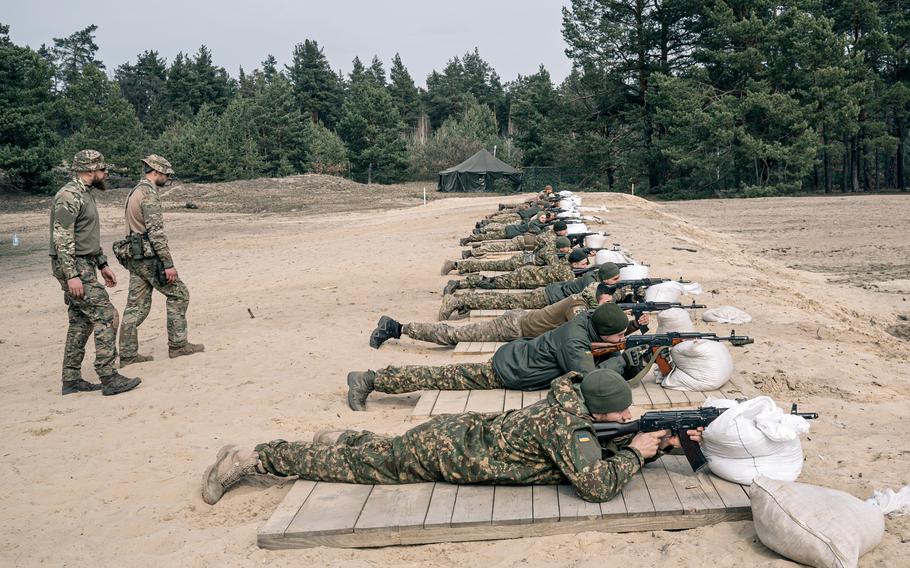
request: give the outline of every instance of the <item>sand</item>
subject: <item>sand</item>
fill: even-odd
[[[190,340],[206,343],[205,354],[168,360],[162,296],[156,296],[150,317],[140,329],[141,346],[157,360],[124,369],[144,380],[137,390],[115,397],[83,394],[60,397],[59,373],[66,323],[65,306],[45,255],[46,212],[39,209],[0,214],[0,313],[4,314],[0,337],[0,457],[0,565],[19,566],[418,566],[703,566],[790,566],[758,542],[751,522],[726,523],[690,531],[619,534],[590,533],[542,538],[361,550],[316,549],[273,552],[255,547],[255,531],[281,501],[289,485],[238,488],[212,508],[199,498],[200,475],[224,442],[248,446],[275,438],[308,440],[317,429],[349,427],[401,433],[417,396],[373,396],[367,413],[351,413],[344,401],[346,371],[394,364],[451,362],[447,349],[392,341],[378,351],[368,348],[368,335],[383,312],[403,321],[434,320],[445,278],[437,273],[442,260],[458,256],[457,240],[502,197],[444,198],[420,207],[413,195],[392,210],[342,212],[334,205],[307,208],[320,216],[291,211],[256,215],[220,212],[216,206],[188,212],[169,205],[166,220],[176,266],[190,290]],[[764,393],[822,414],[803,443],[806,460],[802,480],[868,497],[873,490],[910,483],[910,448],[906,442],[910,372],[908,343],[888,333],[909,310],[899,268],[884,290],[856,286],[831,271],[845,265],[862,272],[870,243],[881,248],[879,264],[906,264],[907,235],[878,227],[910,216],[907,197],[869,196],[822,203],[815,198],[660,205],[623,195],[585,194],[585,206],[607,205],[611,236],[652,267],[652,275],[691,278],[705,287],[700,303],[737,306],[751,313],[755,322],[736,329],[757,338],[754,345],[734,350],[737,381],[755,395]],[[898,566],[910,556],[910,520],[888,520],[884,542],[862,560],[861,566]],[[122,210],[113,198],[102,208],[105,249],[120,233]],[[126,299],[127,271],[115,266],[120,283],[111,294],[121,311]],[[855,235],[854,247],[832,242],[831,211],[838,212],[837,235]],[[775,231],[744,220],[754,215],[766,215]],[[91,341],[84,376],[94,381]],[[24,243],[12,250],[8,238],[15,229]],[[730,327],[701,324],[698,329],[728,332]],[[799,215],[803,229],[793,233],[792,215]],[[789,247],[785,259],[767,249]],[[848,213],[862,203],[862,217]]]

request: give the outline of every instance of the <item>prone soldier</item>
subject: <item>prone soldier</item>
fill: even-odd
[[[202,500],[213,505],[237,482],[247,477],[269,475],[319,481],[370,484],[397,484],[438,481],[462,484],[540,485],[570,483],[581,498],[591,502],[603,502],[614,498],[642,467],[681,444],[668,430],[626,435],[600,444],[593,426],[597,422],[630,422],[631,390],[623,379],[609,370],[596,370],[583,376],[571,371],[551,381],[546,399],[519,410],[488,414],[476,413],[437,416],[397,437],[385,437],[366,431],[318,432],[312,442],[289,442],[280,440],[259,444],[251,451],[242,451],[236,446],[224,446],[202,476]],[[701,428],[685,432],[693,442],[701,442]]]

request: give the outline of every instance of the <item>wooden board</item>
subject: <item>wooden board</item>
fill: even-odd
[[[749,519],[751,515],[747,493],[742,486],[723,481],[708,474],[694,474],[683,457],[665,456],[646,467],[609,502],[593,503],[582,500],[571,486],[536,486],[452,485],[445,483],[427,483],[379,486],[297,481],[273,515],[259,528],[257,542],[263,548],[299,548],[326,546],[350,548],[514,538],[576,533],[591,530],[617,532],[685,529],[727,521]]]
[[[459,342],[455,347],[453,351],[453,356],[463,356],[495,353],[500,347],[506,344],[505,342]]]

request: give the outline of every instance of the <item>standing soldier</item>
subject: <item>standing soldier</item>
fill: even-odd
[[[163,226],[162,208],[158,191],[174,172],[170,163],[161,156],[153,154],[142,160],[144,176],[128,195],[125,208],[126,224],[130,238],[140,243],[141,255],[135,255],[127,261],[130,274],[129,292],[120,331],[120,368],[133,363],[153,360],[151,356],[138,353],[138,328],[150,312],[153,288],[166,296],[167,329],[170,359],[204,351],[204,345],[189,343],[187,339],[186,313],[189,299],[188,289],[179,278],[171,256]]]
[[[100,240],[100,224],[93,189],[105,190],[106,166],[103,155],[95,150],[82,150],[75,155],[72,165],[74,178],[56,193],[50,212],[50,252],[53,275],[60,282],[68,309],[69,325],[65,347],[62,375],[62,395],[102,389],[102,395],[115,395],[135,388],[142,380],[121,376],[115,369],[117,313],[105,289],[97,280],[96,270],[100,269],[107,287],[114,287],[117,280],[102,251]],[[81,367],[85,354],[85,344],[94,330],[96,356],[94,366],[102,384],[86,382],[81,376]]]

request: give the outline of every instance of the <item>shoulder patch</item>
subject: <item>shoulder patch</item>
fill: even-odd
[[[587,430],[578,430],[573,433],[573,440],[576,453],[579,459],[585,462],[593,462],[602,458],[602,451],[599,443],[595,435],[591,432]]]

